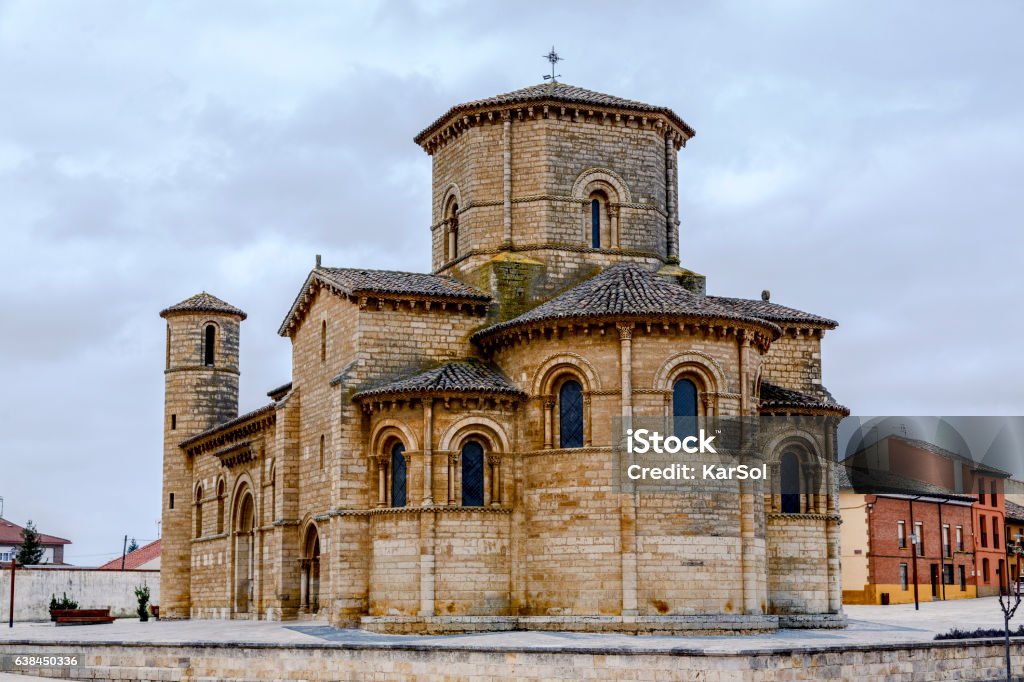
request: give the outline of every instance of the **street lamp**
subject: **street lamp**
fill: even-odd
[[[916,524],[911,535],[913,574],[915,610],[919,610],[918,577],[917,565],[918,549],[921,539],[916,529]]]

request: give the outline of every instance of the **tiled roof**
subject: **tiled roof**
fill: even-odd
[[[16,524],[0,517],[0,543],[11,545],[20,545],[23,540],[21,533],[24,528]],[[39,533],[40,537],[40,541],[42,545],[58,545],[71,544],[71,541],[66,539],[41,533]]]
[[[474,359],[448,362],[437,367],[373,388],[362,391],[352,396],[356,399],[401,393],[485,393],[520,396],[525,394],[507,379],[501,372],[492,366]]]
[[[745,299],[728,297],[708,296],[715,302],[748,315],[772,321],[784,326],[794,324],[809,324],[833,329],[839,325],[836,321],[816,315],[762,300]]]
[[[374,293],[416,295],[483,301],[490,301],[490,296],[453,278],[439,275],[393,271],[343,268],[318,268],[318,272],[345,291],[352,294],[364,293]]]
[[[315,287],[323,286],[348,296],[370,295],[387,296],[411,296],[477,304],[485,304],[491,300],[490,295],[450,277],[431,274],[349,268],[331,268],[318,266],[311,271],[278,330],[279,335],[287,336],[294,325],[304,314],[310,294]]]
[[[548,101],[579,105],[623,109],[632,111],[658,113],[665,115],[690,136],[695,135],[695,131],[668,107],[653,105],[602,93],[559,82],[547,82],[530,86],[495,96],[455,105],[429,125],[413,139],[419,145],[437,128],[446,120],[456,114],[477,109]]]
[[[255,417],[273,413],[277,407],[276,403],[271,403],[239,416],[235,418],[214,426],[206,430],[188,438],[179,443],[179,447],[184,448],[208,436],[221,431],[226,430],[243,423]]]
[[[969,457],[940,447],[932,443],[917,439],[903,437],[894,435],[891,435],[886,438],[892,438],[906,443],[914,447],[931,452],[946,458],[957,460],[969,465],[973,468],[991,475],[1007,478],[1011,475],[1008,472],[976,461]]]
[[[161,551],[161,540],[158,539],[129,553],[124,558],[124,570],[134,570],[160,557]],[[98,567],[98,570],[122,570],[122,558],[119,556]]]
[[[689,291],[670,278],[662,277],[640,266],[629,263],[620,263],[606,269],[594,277],[517,317],[478,332],[473,338],[482,338],[509,328],[543,320],[606,317],[652,317],[693,318],[742,321],[769,327],[774,334],[779,334],[781,329],[775,324],[724,306],[708,298]]]
[[[1006,519],[1024,523],[1024,506],[1018,504],[1013,502],[1008,499],[1005,499],[1005,515]]]
[[[267,392],[266,395],[275,401],[281,400],[287,393],[291,391],[293,385],[291,381]]]
[[[956,493],[941,486],[892,473],[887,471],[850,469],[841,462],[837,468],[837,477],[840,489],[852,489],[863,494],[894,495],[923,495],[967,503],[975,502],[975,498],[970,495]]]
[[[243,321],[247,316],[245,312],[204,291],[167,308],[160,312],[160,316],[165,317],[169,314],[178,312],[185,313],[205,312],[238,315]]]
[[[832,400],[827,394],[820,397],[776,385],[767,381],[761,381],[760,401],[761,407],[769,409],[776,408],[812,409],[833,410],[849,414],[849,409]]]

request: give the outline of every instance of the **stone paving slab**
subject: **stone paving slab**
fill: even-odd
[[[844,630],[781,630],[772,634],[737,636],[643,636],[589,633],[519,631],[454,635],[383,635],[356,629],[339,629],[320,622],[285,622],[205,620],[140,622],[129,618],[107,625],[56,628],[50,623],[16,623],[14,628],[0,627],[0,643],[26,642],[124,643],[135,644],[208,644],[212,646],[233,645],[407,649],[412,648],[529,651],[595,651],[705,653],[731,653],[809,649],[840,649],[859,646],[882,647],[912,642],[927,642],[953,627],[965,629],[1002,627],[1002,616],[995,597],[955,601],[923,603],[916,613],[912,604],[844,607],[851,624]],[[1015,626],[1024,622],[1024,610],[1011,624]]]

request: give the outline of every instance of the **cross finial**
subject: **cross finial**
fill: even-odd
[[[563,60],[556,52],[553,45],[549,54],[542,56],[550,62],[551,66],[551,75],[544,75],[543,78],[545,81],[549,80],[554,83],[558,81],[555,80],[562,75],[560,74],[555,74],[556,63]]]

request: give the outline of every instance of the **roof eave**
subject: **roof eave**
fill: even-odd
[[[718,317],[706,317],[689,314],[635,314],[624,313],[607,315],[555,316],[517,322],[513,319],[478,331],[472,335],[471,340],[475,343],[484,343],[509,333],[538,326],[543,327],[577,323],[582,324],[605,323],[617,321],[625,321],[642,322],[648,320],[690,321],[711,326],[720,326],[759,327],[770,332],[771,340],[777,340],[782,334],[782,329],[776,324],[767,320]]]
[[[500,112],[530,106],[542,105],[546,103],[570,105],[577,108],[595,111],[610,110],[631,112],[636,115],[652,117],[662,116],[680,131],[684,143],[696,135],[696,131],[672,110],[667,107],[654,107],[647,109],[622,105],[600,104],[590,104],[563,97],[543,95],[500,104],[477,104],[467,103],[454,106],[413,138],[413,142],[427,151],[427,143],[455,119],[470,112]]]
[[[373,389],[353,394],[352,401],[359,402],[405,398],[411,398],[434,397],[438,398],[489,397],[495,397],[518,400],[526,398],[526,394],[521,391],[480,389],[467,390],[445,389],[438,390],[434,389],[378,390]]]

